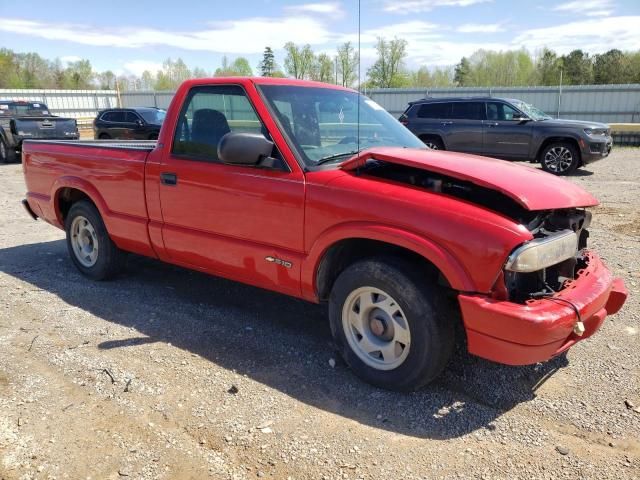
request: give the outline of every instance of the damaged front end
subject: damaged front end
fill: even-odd
[[[513,251],[506,262],[503,277],[504,286],[497,284],[495,290],[503,292],[502,299],[522,304],[528,300],[554,294],[562,289],[567,281],[574,280],[580,271],[588,265],[588,258],[586,254],[587,241],[589,236],[588,228],[591,221],[591,213],[583,209],[565,209],[540,213],[527,226],[534,238]]]

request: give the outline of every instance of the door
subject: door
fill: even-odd
[[[126,115],[125,119],[127,132],[127,138],[134,139],[147,139],[148,136],[147,129],[144,122],[140,116],[136,113],[132,111],[128,111],[124,114]]]
[[[479,101],[457,101],[450,103],[451,107],[449,114],[448,119],[443,121],[447,126],[444,140],[447,150],[470,153],[481,153],[483,146],[483,133],[484,103]]]
[[[301,171],[291,171],[275,147],[272,155],[281,159],[281,164],[274,168],[224,165],[217,158],[217,147],[222,136],[229,132],[240,132],[268,134],[243,88],[237,85],[195,86],[187,95],[177,123],[172,145],[167,145],[161,167],[160,197],[163,221],[162,234],[165,248],[170,261],[262,287],[293,294],[299,294],[300,266],[303,248],[304,180]]]
[[[113,111],[105,113],[102,117],[102,121],[104,122],[104,127],[109,137],[116,139],[123,139],[127,138],[126,123],[126,116],[124,111]]]
[[[486,119],[484,123],[484,145],[483,152],[485,155],[508,158],[528,158],[531,144],[532,125],[530,121],[524,121],[518,117],[523,114],[510,105],[503,102],[496,101],[486,103]]]

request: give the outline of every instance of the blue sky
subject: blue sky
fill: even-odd
[[[287,40],[302,44],[309,43],[315,51],[334,54],[336,45],[349,40],[357,42],[357,2],[353,0],[282,1],[268,0],[162,2],[110,0],[106,2],[59,0],[49,1],[29,0],[25,9],[13,0],[0,0],[0,46],[22,52],[35,51],[45,57],[67,59],[88,58],[97,70],[111,69],[119,73],[139,74],[145,69],[156,70],[167,57],[182,57],[190,67],[199,66],[210,72],[219,66],[222,56],[245,56],[256,67],[266,44],[274,48],[279,64],[283,59],[282,47]],[[462,55],[469,55],[479,48],[502,50],[524,47],[535,53],[546,45],[563,54],[577,47],[597,54],[614,47],[624,50],[640,49],[640,2],[636,0],[563,0],[558,1],[488,0],[362,0],[362,57],[365,68],[375,56],[373,46],[377,36],[405,38],[409,43],[408,67],[456,64]]]

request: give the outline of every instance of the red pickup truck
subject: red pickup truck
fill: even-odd
[[[61,141],[26,142],[22,153],[27,191],[25,205],[30,214],[66,231],[68,249],[75,266],[87,277],[101,281],[117,274],[128,251],[315,302],[328,301],[330,326],[338,349],[350,367],[366,381],[385,388],[406,390],[418,388],[435,378],[446,365],[455,342],[464,340],[470,353],[501,363],[517,365],[546,361],[596,332],[608,314],[617,313],[628,296],[622,280],[613,277],[595,252],[587,248],[590,208],[598,201],[576,185],[533,168],[478,156],[427,150],[418,139],[373,101],[351,90],[319,83],[269,78],[220,78],[189,80],[180,87],[171,104],[157,142]]]

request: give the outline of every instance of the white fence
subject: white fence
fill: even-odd
[[[601,85],[557,87],[514,87],[468,88],[406,89],[376,89],[365,92],[373,99],[395,116],[399,116],[407,106],[408,102],[429,96],[435,97],[452,96],[489,96],[521,99],[535,105],[552,116],[557,117],[601,121],[607,123],[640,123],[640,83],[629,85]],[[120,106],[126,107],[153,106],[166,109],[175,93],[170,91],[136,91],[119,93],[108,90],[14,90],[0,89],[0,99],[22,99],[42,102],[48,105],[51,111],[56,114],[76,118],[82,121],[90,122],[101,109]]]

